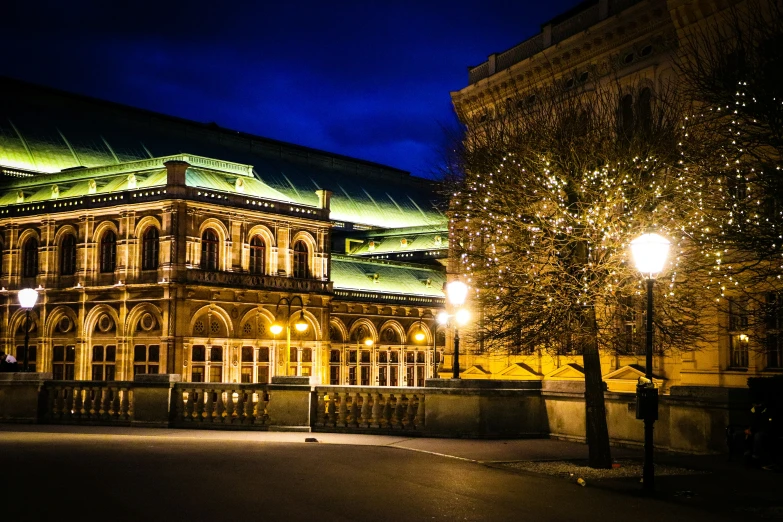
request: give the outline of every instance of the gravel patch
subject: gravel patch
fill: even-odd
[[[530,461],[510,462],[499,464],[505,467],[517,470],[562,477],[576,480],[580,478],[586,480],[615,478],[642,477],[643,466],[641,462],[630,460],[617,460],[615,465],[620,465],[612,469],[597,469],[591,468],[584,463],[567,461]],[[676,475],[693,475],[704,474],[708,472],[677,467],[655,464],[655,476]]]

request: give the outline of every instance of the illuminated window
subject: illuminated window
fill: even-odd
[[[733,299],[729,301],[729,365],[733,368],[747,368],[749,360],[748,312],[747,309],[747,303],[743,300]]]
[[[76,261],[77,257],[76,246],[76,239],[74,235],[68,233],[62,240],[60,247],[60,275],[73,275],[76,270]]]
[[[111,230],[107,230],[102,236],[100,244],[100,273],[110,273],[115,271],[116,265],[116,234]]]
[[[202,235],[201,268],[205,270],[218,270],[218,237],[215,231],[211,229],[206,229]]]
[[[249,271],[253,274],[265,274],[265,243],[258,235],[252,238],[250,245],[250,258]]]
[[[151,226],[145,230],[142,240],[142,270],[157,270],[159,263],[159,232],[157,228],[153,226]]]

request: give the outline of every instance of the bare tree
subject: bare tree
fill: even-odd
[[[504,101],[460,115],[466,133],[455,149],[458,160],[451,162],[457,172],[452,189],[451,228],[459,268],[469,279],[484,317],[479,333],[489,349],[574,350],[583,356],[586,388],[587,434],[591,467],[611,466],[600,356],[600,350],[615,350],[627,343],[618,318],[641,305],[642,279],[627,256],[629,241],[650,228],[668,236],[674,245],[665,284],[657,284],[656,331],[658,349],[690,349],[705,335],[698,297],[703,283],[696,265],[702,258],[700,246],[685,227],[700,211],[697,183],[684,163],[683,139],[689,129],[680,116],[688,113],[674,92],[655,92],[643,85],[622,88],[612,82],[580,88],[556,82],[548,88],[522,87]]]
[[[783,286],[783,178],[780,171],[783,154],[783,88],[780,81],[780,72],[783,68],[783,4],[778,0],[748,0],[726,9],[707,23],[695,26],[683,41],[682,56],[679,64],[682,92],[700,105],[693,115],[693,133],[686,139],[702,148],[699,170],[710,189],[705,192],[703,221],[700,234],[706,260],[711,261],[712,286],[722,290],[724,310],[730,315],[729,329],[741,333],[746,343],[750,338],[759,349],[771,342],[772,352],[766,364],[783,367],[781,345],[776,337],[769,337],[770,330],[783,330],[783,308],[780,296]],[[731,364],[747,366],[747,361],[738,360]]]

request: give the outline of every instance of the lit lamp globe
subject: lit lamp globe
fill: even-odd
[[[296,331],[301,333],[306,331],[308,329],[308,325],[306,321],[304,319],[303,314],[302,312],[299,319],[295,322],[294,326],[296,330]]]
[[[456,323],[460,326],[466,325],[470,318],[470,314],[468,310],[460,309],[456,312],[455,317]]]
[[[365,346],[370,347],[371,347],[375,344],[374,343],[373,339],[369,338],[366,338],[364,342]]]
[[[446,285],[446,293],[450,303],[456,307],[462,306],[465,302],[467,296],[468,288],[466,284],[460,281],[452,281]]]
[[[449,314],[445,311],[441,311],[437,316],[436,320],[439,325],[445,325],[448,323],[449,319]]]
[[[22,308],[26,309],[30,309],[34,307],[37,301],[38,296],[38,292],[34,289],[26,288],[19,291],[18,296],[19,303]]]
[[[420,329],[414,334],[414,340],[417,342],[422,342],[425,338],[426,337],[424,332]]]
[[[670,242],[663,236],[653,233],[646,233],[632,241],[630,245],[634,262],[637,268],[642,274],[647,276],[652,279],[663,270],[668,254],[670,246]]]
[[[273,335],[278,335],[282,332],[283,328],[283,326],[278,323],[274,323],[270,328],[270,332],[271,331]]]

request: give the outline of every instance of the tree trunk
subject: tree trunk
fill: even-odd
[[[604,396],[604,384],[602,378],[600,356],[597,341],[597,327],[594,308],[591,308],[586,314],[587,327],[590,334],[583,346],[583,360],[585,379],[586,429],[586,435],[589,452],[589,466],[593,468],[611,468],[612,461],[611,457]]]

